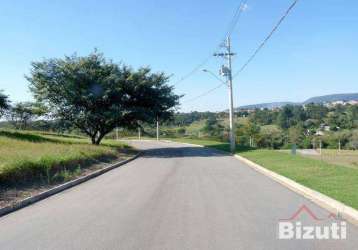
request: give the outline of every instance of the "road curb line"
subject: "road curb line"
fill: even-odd
[[[342,203],[321,193],[320,193],[298,183],[288,178],[278,174],[259,165],[239,155],[236,154],[233,156],[255,170],[279,183],[289,189],[303,196],[318,205],[339,217],[345,219],[353,224],[358,225],[358,210],[357,210]]]
[[[142,152],[139,152],[134,156],[126,160],[120,161],[102,169],[96,171],[87,175],[60,185],[38,194],[20,201],[13,205],[7,206],[0,209],[0,217],[4,216],[10,213],[30,205],[35,203],[48,197],[70,188],[80,184],[101,175],[109,171],[119,167],[139,157]]]

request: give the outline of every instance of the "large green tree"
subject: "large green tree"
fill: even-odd
[[[37,100],[49,106],[53,116],[62,120],[70,122],[90,137],[93,144],[99,144],[105,135],[110,132],[116,127],[131,128],[138,126],[138,122],[154,122],[157,118],[164,120],[169,118],[178,104],[180,96],[173,94],[173,87],[168,85],[168,77],[163,73],[151,73],[150,68],[142,68],[136,71],[122,64],[116,64],[111,61],[106,60],[102,54],[96,51],[87,56],[81,57],[75,55],[61,59],[51,59],[32,63],[31,74],[27,78],[30,83],[30,89]]]

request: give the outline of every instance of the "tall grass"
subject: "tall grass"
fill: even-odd
[[[67,136],[45,135],[26,132],[6,131],[0,131],[0,186],[4,187],[8,186],[21,185],[31,183],[38,181],[50,183],[56,179],[60,172],[77,171],[79,167],[83,167],[102,159],[110,160],[115,159],[120,151],[127,147],[123,144],[110,141],[104,142],[105,145],[99,146],[90,145],[86,138],[71,137]]]

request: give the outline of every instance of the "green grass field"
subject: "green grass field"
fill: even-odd
[[[322,193],[342,202],[357,209],[358,209],[358,169],[352,168],[348,168],[342,165],[328,163],[324,161],[309,158],[298,155],[294,156],[286,153],[273,150],[267,150],[243,148],[238,148],[237,153],[242,156],[266,168],[291,179],[297,182]],[[229,147],[228,143],[187,139],[175,139],[175,141],[198,144],[217,149],[228,151]]]
[[[307,155],[306,157],[312,158],[313,159],[322,160],[329,163],[358,169],[358,151],[348,150],[341,150],[341,151],[330,149],[323,149],[322,151],[322,155]]]
[[[0,186],[27,184],[37,181],[50,182],[62,179],[67,176],[78,173],[79,169],[87,166],[100,160],[112,160],[118,157],[125,157],[128,152],[128,146],[116,141],[103,141],[103,145],[99,146],[92,146],[87,138],[75,136],[58,135],[49,133],[29,132],[22,132],[6,130],[0,132]]]

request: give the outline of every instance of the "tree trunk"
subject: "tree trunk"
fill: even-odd
[[[99,135],[97,139],[95,141],[95,145],[99,145],[100,144],[102,140],[105,135],[104,133],[99,133]]]
[[[96,134],[91,136],[91,141],[94,146],[96,143]]]

